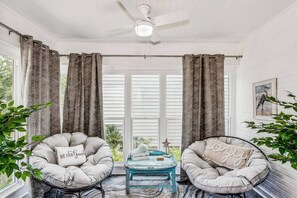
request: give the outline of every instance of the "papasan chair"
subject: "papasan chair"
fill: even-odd
[[[270,164],[264,153],[255,145],[243,139],[230,136],[217,136],[215,137],[210,137],[203,140],[192,143],[183,153],[181,166],[185,171],[191,183],[198,189],[196,193],[201,193],[203,198],[205,193],[226,195],[231,197],[236,196],[241,197],[241,195],[246,196],[245,193],[264,181],[270,170]],[[189,186],[186,187],[185,191],[188,191]]]
[[[102,197],[106,196],[102,187],[102,182],[111,174],[114,164],[110,148],[106,142],[98,137],[89,137],[83,133],[79,132],[74,133],[66,133],[56,134],[45,139],[32,150],[33,154],[30,158],[30,163],[33,167],[41,170],[44,174],[43,183],[55,190],[56,194],[55,197],[62,197],[65,195],[73,195],[80,198],[84,192],[94,189],[101,191]],[[70,147],[83,144],[86,162],[78,166],[67,166],[63,167],[58,165],[56,153],[56,147]]]

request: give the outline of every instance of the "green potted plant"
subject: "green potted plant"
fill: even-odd
[[[13,101],[6,103],[0,100],[0,140],[1,144],[0,151],[0,174],[6,174],[8,177],[13,174],[18,178],[25,179],[32,176],[40,180],[43,176],[41,171],[37,169],[32,167],[30,164],[26,163],[26,157],[31,156],[32,152],[27,148],[32,144],[39,142],[45,138],[39,135],[32,136],[32,142],[29,144],[27,140],[26,131],[26,119],[34,112],[38,111],[51,105],[51,103],[41,104],[31,106],[26,108],[22,105],[15,107]],[[18,138],[14,138],[14,133],[17,132],[23,133],[24,135]]]
[[[281,101],[273,97],[268,97],[270,96],[265,97],[265,101],[276,104],[286,109],[291,110],[287,112],[293,112],[291,113],[284,113],[282,110],[280,113],[273,115],[273,121],[268,123],[256,123],[252,121],[246,121],[248,129],[249,128],[257,130],[257,133],[266,133],[270,136],[253,138],[252,141],[259,145],[259,146],[264,145],[274,150],[278,149],[277,152],[269,155],[268,156],[274,160],[279,161],[283,163],[289,162],[291,165],[291,167],[297,170],[297,109],[297,99],[295,95],[288,91],[288,97],[292,99],[292,102]]]
[[[121,161],[123,157],[123,152],[122,154],[123,146],[123,139],[122,135],[117,127],[113,124],[108,124],[110,125],[106,125],[105,134],[106,132],[106,140],[109,145],[111,148],[113,156],[115,161]]]

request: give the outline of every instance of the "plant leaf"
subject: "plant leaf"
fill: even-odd
[[[13,172],[13,168],[9,166],[5,169],[6,176],[7,174],[8,178]]]
[[[32,156],[32,151],[28,150],[24,150],[23,152],[28,156]]]
[[[286,150],[284,148],[280,147],[279,150],[280,154],[284,155],[282,154],[284,154]]]
[[[1,104],[0,106],[3,110],[4,109],[8,106],[5,104]]]
[[[20,132],[26,132],[26,129],[23,127],[17,127],[16,130],[18,130]]]
[[[10,101],[8,104],[9,108],[10,107],[14,105],[14,101]]]
[[[33,141],[38,142],[42,141],[44,138],[44,136],[38,135],[34,135],[32,138]]]
[[[34,173],[33,176],[35,178],[38,180],[42,180],[43,178],[43,173],[40,171],[38,171]]]
[[[15,172],[15,176],[19,179],[21,177],[22,173],[18,171],[19,172]]]

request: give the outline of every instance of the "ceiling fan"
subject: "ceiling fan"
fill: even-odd
[[[154,44],[160,42],[160,38],[157,32],[156,27],[164,26],[176,23],[187,21],[189,20],[188,12],[184,11],[175,12],[162,15],[153,17],[150,16],[151,7],[147,4],[141,4],[137,6],[132,0],[119,0],[120,4],[131,17],[136,20],[135,24],[123,27],[113,29],[106,31],[107,35],[114,35],[126,32],[127,31],[135,29],[135,33],[140,37],[150,37],[150,41]]]

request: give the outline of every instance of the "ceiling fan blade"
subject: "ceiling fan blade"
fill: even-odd
[[[129,31],[133,30],[134,26],[132,25],[128,25],[128,26],[117,28],[112,29],[105,31],[106,36],[107,35],[112,35],[110,36],[120,34],[127,32],[131,32]]]
[[[150,38],[150,41],[154,44],[160,43],[161,41],[160,37],[157,31],[155,30],[154,30]]]
[[[134,18],[139,19],[145,19],[144,15],[142,14],[136,5],[132,0],[119,0],[120,3],[127,13]]]
[[[155,26],[162,26],[171,24],[180,22],[187,21],[189,20],[189,16],[187,11],[178,11],[180,12],[175,12],[162,15],[154,17],[153,19]]]

